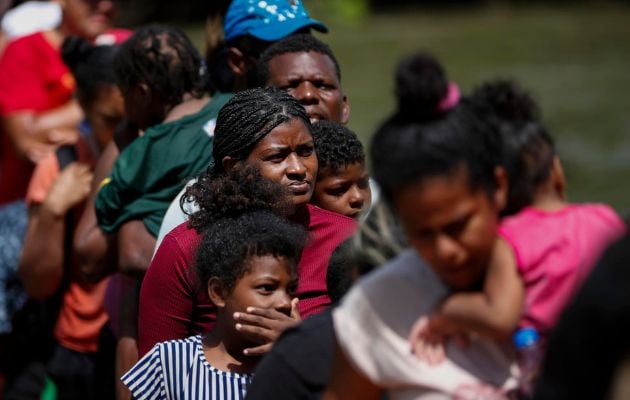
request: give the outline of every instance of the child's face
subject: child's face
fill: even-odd
[[[369,175],[363,163],[352,163],[334,172],[328,168],[323,170],[315,186],[312,202],[322,208],[353,218],[358,218],[361,212],[369,208],[371,201],[371,192],[369,184]]]
[[[295,274],[295,269],[285,258],[266,255],[250,257],[247,261],[248,265],[247,271],[242,277],[238,279],[234,287],[225,300],[227,315],[231,316],[236,312],[245,312],[248,306],[265,309],[274,309],[289,316],[291,311],[291,302],[297,283],[297,278]]]
[[[471,190],[468,181],[468,173],[462,169],[448,175],[429,178],[420,183],[403,188],[394,197],[394,203],[410,244],[429,263],[440,278],[451,288],[457,290],[468,289],[480,282],[485,273],[496,236],[499,212],[505,197],[506,185],[502,183],[491,200],[486,191],[482,189]]]
[[[113,137],[116,128],[120,122],[124,117],[124,100],[120,91],[116,85],[103,85],[97,97],[88,105],[84,109],[86,116],[90,123],[91,128],[100,150],[103,150]]]
[[[343,93],[337,76],[334,62],[326,55],[315,52],[297,52],[295,53],[286,53],[275,57],[270,60],[268,65],[269,77],[267,84],[285,90],[294,97],[302,104],[313,123],[322,120],[328,120],[342,124],[348,123],[349,115],[349,107],[347,98]]]

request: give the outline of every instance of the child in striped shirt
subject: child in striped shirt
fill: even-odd
[[[297,300],[292,297],[297,284],[296,268],[307,236],[303,229],[268,211],[246,212],[239,216],[219,219],[205,232],[196,257],[196,268],[201,282],[205,282],[209,296],[217,309],[217,318],[215,326],[211,332],[179,340],[172,340],[156,344],[136,365],[121,378],[136,399],[213,399],[230,400],[244,399],[247,386],[253,378],[251,374],[259,359],[251,334],[245,335],[243,326],[235,322],[236,313],[245,312],[261,316],[258,328],[261,337],[265,335],[270,319],[263,318],[275,313],[281,313],[298,320]]]

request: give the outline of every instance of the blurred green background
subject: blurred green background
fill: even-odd
[[[331,45],[341,64],[343,85],[352,105],[350,126],[367,143],[377,124],[391,112],[394,106],[392,81],[395,64],[402,56],[419,49],[427,50],[435,54],[443,63],[450,79],[456,81],[465,93],[484,80],[499,77],[517,78],[541,103],[545,121],[556,139],[569,181],[569,198],[574,201],[602,201],[610,203],[621,210],[630,206],[630,50],[630,3],[606,1],[578,2],[504,2],[500,1],[468,2],[447,7],[375,7],[381,3],[358,0],[306,0],[305,4],[312,16],[325,22],[330,27],[330,33],[318,36]],[[178,24],[187,30],[199,46],[203,49],[203,24]]]

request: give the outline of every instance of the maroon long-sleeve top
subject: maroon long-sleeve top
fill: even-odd
[[[196,249],[203,237],[184,223],[173,230],[164,238],[146,274],[141,287],[138,331],[140,356],[144,355],[156,343],[167,340],[185,338],[193,334],[208,332],[214,325],[216,313],[205,289],[200,283],[193,265]],[[353,219],[308,204],[309,219],[308,224],[309,240],[298,265],[298,282],[297,295],[300,300],[298,307],[303,318],[322,311],[331,304],[326,285],[326,273],[330,258],[335,248],[356,231],[356,223]]]

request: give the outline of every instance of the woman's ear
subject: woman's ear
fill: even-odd
[[[228,291],[227,289],[221,280],[215,277],[211,277],[208,281],[207,287],[208,295],[213,304],[218,308],[222,308],[225,307]]]
[[[503,210],[506,206],[509,187],[509,182],[506,170],[503,166],[496,166],[494,173],[496,186],[494,196],[494,201],[495,205],[499,211]]]

